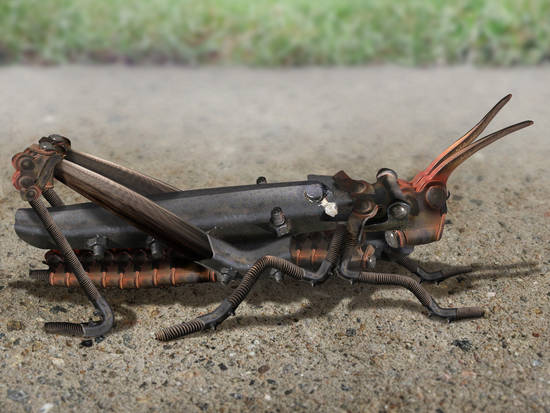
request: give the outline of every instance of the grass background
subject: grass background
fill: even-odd
[[[403,2],[383,0],[245,0],[148,0],[0,0],[0,62],[52,63],[73,62],[104,62],[121,61],[130,63],[157,62],[239,64],[269,66],[292,65],[350,65],[388,62],[409,65],[468,63],[498,65],[534,64],[550,61],[550,0],[478,0],[460,1],[412,0]]]

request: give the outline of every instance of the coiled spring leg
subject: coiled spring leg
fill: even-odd
[[[469,318],[478,318],[484,316],[484,311],[481,307],[441,308],[424,287],[415,279],[405,276],[397,274],[393,274],[349,271],[348,266],[351,254],[357,243],[349,236],[345,243],[346,245],[343,259],[338,269],[339,274],[343,277],[353,282],[362,282],[377,285],[391,285],[404,287],[413,293],[420,302],[433,314],[451,321]]]
[[[37,214],[48,232],[53,239],[78,280],[79,283],[88,297],[100,314],[102,321],[98,323],[92,322],[79,324],[64,322],[49,322],[45,324],[45,330],[51,333],[64,334],[89,337],[97,337],[105,334],[112,328],[114,321],[114,317],[111,309],[87,275],[73,250],[65,237],[49,213],[45,205],[40,199],[28,201]]]
[[[431,272],[427,271],[414,261],[406,256],[388,251],[386,253],[390,259],[392,261],[405,268],[420,278],[420,282],[434,282],[438,283],[455,276],[467,273],[474,271],[471,267],[456,268],[448,271],[435,271]]]
[[[183,323],[158,331],[155,336],[158,340],[167,341],[182,337],[189,334],[201,331],[207,328],[214,328],[228,317],[233,314],[236,309],[246,297],[256,282],[263,271],[268,268],[274,268],[295,279],[307,281],[314,285],[323,282],[328,278],[329,272],[337,262],[344,239],[345,227],[338,228],[332,238],[327,255],[317,272],[313,273],[302,268],[282,258],[271,256],[265,256],[256,261],[245,274],[239,285],[231,295],[223,301],[215,310],[192,321]]]

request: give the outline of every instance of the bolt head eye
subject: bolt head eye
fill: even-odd
[[[440,186],[432,186],[426,191],[425,198],[428,205],[433,209],[441,209],[443,206],[447,198],[447,192],[444,187]]]

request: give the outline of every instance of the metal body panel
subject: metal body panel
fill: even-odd
[[[271,210],[280,206],[289,222],[291,234],[331,230],[339,222],[346,220],[352,208],[351,200],[347,194],[317,181],[298,182],[239,186],[183,191],[149,196],[149,198],[164,208],[215,237],[238,244],[253,241],[266,241],[275,239],[276,235],[270,224]],[[148,234],[144,233],[112,213],[92,203],[83,203],[74,205],[49,208],[51,215],[65,235],[74,249],[88,248],[87,241],[98,234],[105,236],[109,239],[109,247],[136,248],[145,246]],[[34,247],[48,249],[56,247],[33,210],[29,208],[17,210],[15,220],[15,231],[20,238]],[[339,214],[332,218],[326,214],[319,202],[312,202],[304,196],[307,187],[310,191],[313,185],[327,194],[328,199],[336,204]],[[325,182],[330,182],[331,177],[323,177]]]

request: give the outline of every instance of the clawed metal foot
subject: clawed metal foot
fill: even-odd
[[[432,282],[439,283],[449,278],[462,274],[468,273],[473,271],[473,267],[460,267],[451,269],[446,271],[440,270],[431,272],[427,271],[415,261],[403,255],[387,251],[386,254],[390,260],[402,266],[420,278],[420,282]]]

